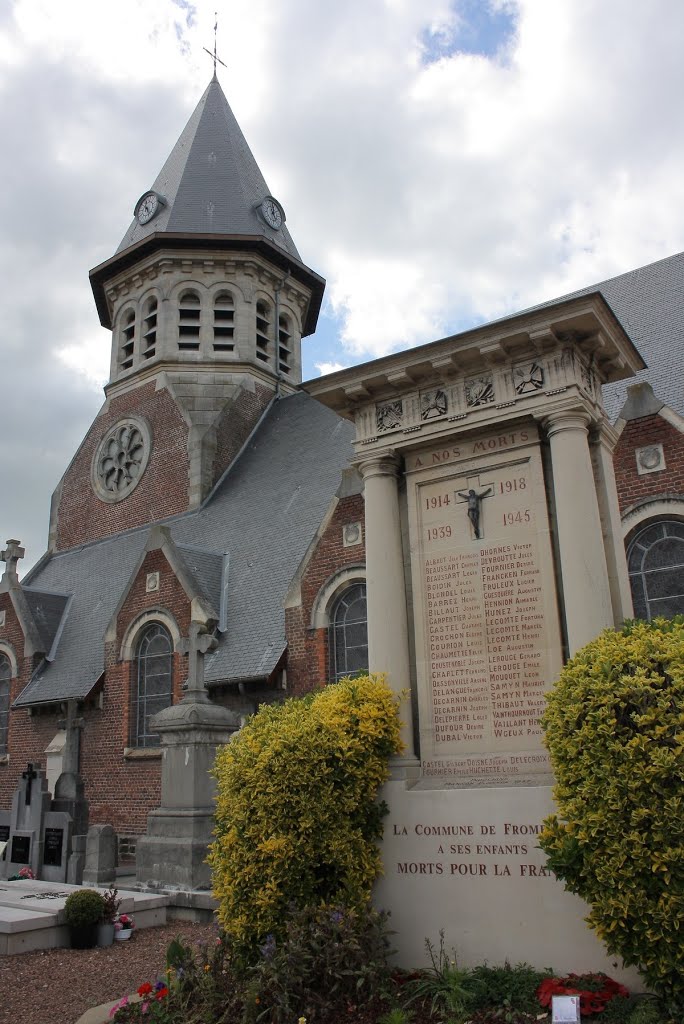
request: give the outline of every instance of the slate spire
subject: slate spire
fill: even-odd
[[[300,257],[285,224],[274,230],[259,213],[260,205],[270,192],[217,79],[214,75],[152,187],[151,191],[163,198],[157,214],[142,225],[135,216],[118,248],[117,254],[154,234],[174,234],[250,236],[267,239],[299,262]]]

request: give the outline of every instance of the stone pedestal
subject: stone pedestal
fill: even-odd
[[[153,718],[153,727],[160,733],[163,752],[162,767],[162,805],[148,816],[147,834],[138,841],[136,867],[137,882],[148,887],[172,887],[186,890],[209,889],[211,881],[206,856],[214,825],[215,784],[211,774],[217,747],[228,742],[238,727],[236,716],[194,690],[179,704],[164,710]]]

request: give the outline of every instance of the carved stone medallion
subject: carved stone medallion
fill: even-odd
[[[465,391],[466,403],[468,407],[475,407],[488,404],[494,401],[494,394],[493,381],[491,375],[487,375],[465,380]]]
[[[376,427],[379,432],[385,431],[400,426],[403,420],[403,404],[401,400],[387,402],[376,406]]]
[[[435,389],[421,392],[420,397],[420,411],[421,419],[424,421],[440,417],[446,414],[448,406],[447,395],[443,389]]]
[[[146,468],[151,449],[151,432],[146,422],[138,417],[129,417],[115,424],[104,436],[95,453],[91,469],[91,480],[93,488],[100,499],[109,502],[117,502],[126,498],[136,487]]]
[[[522,395],[534,392],[542,388],[544,383],[544,375],[542,367],[535,362],[518,365],[513,369],[513,378],[515,390],[517,394]]]

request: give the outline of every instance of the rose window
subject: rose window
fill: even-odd
[[[106,434],[97,450],[93,466],[93,484],[100,498],[106,501],[118,501],[123,499],[134,489],[145,470],[150,450],[149,430],[143,422],[130,419],[117,424]]]

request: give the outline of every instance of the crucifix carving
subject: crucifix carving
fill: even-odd
[[[17,563],[20,558],[24,557],[25,550],[17,539],[8,539],[6,542],[6,548],[0,552],[0,559],[5,562],[6,566],[3,579],[7,578],[16,580],[18,578],[17,571]]]
[[[218,640],[214,635],[207,632],[206,627],[197,622],[193,621],[190,626],[189,637],[181,640],[179,647],[180,652],[188,655],[188,677],[184,688],[186,692],[183,699],[185,702],[196,701],[204,702],[208,700],[204,679],[204,660],[207,653],[218,646]]]
[[[38,778],[38,775],[34,768],[33,763],[28,763],[27,768],[22,774],[22,779],[26,779],[25,800],[25,805],[30,807],[31,799],[32,781]]]
[[[481,507],[483,499],[489,496],[493,493],[493,484],[481,484],[479,475],[474,477],[468,477],[466,483],[468,491],[456,491],[457,495],[463,500],[459,503],[467,503],[467,515],[473,529],[474,535],[476,539],[481,539],[482,534],[480,529]],[[480,487],[484,487],[484,490],[479,490]]]

